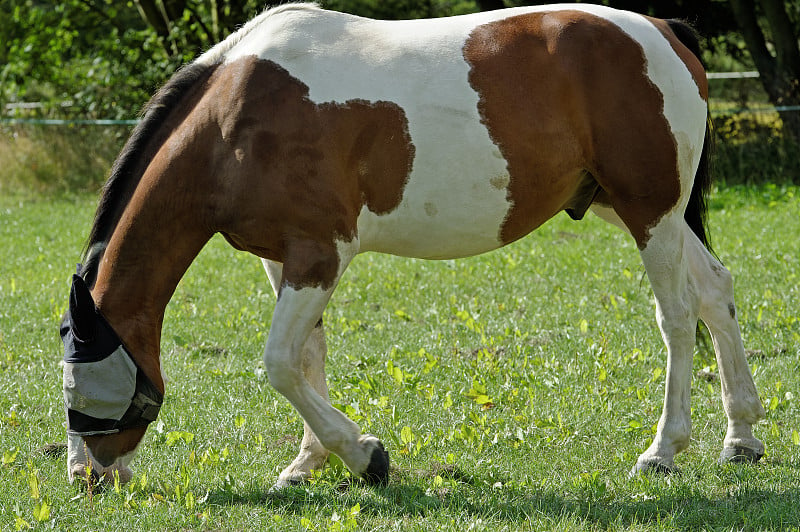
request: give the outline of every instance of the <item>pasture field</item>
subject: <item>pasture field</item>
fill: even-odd
[[[632,239],[590,215],[578,224],[562,214],[522,241],[491,254],[458,261],[430,262],[370,254],[356,258],[325,314],[329,348],[329,380],[332,400],[366,430],[382,438],[394,462],[390,484],[371,489],[351,480],[336,459],[309,484],[273,494],[268,491],[281,468],[295,456],[302,427],[297,414],[270,386],[260,361],[275,301],[259,261],[215,238],[190,268],[168,308],[162,340],[162,362],[170,381],[160,419],[151,427],[134,464],[134,481],[91,494],[67,482],[63,457],[49,457],[41,448],[64,438],[58,321],[66,307],[70,276],[88,232],[96,199],[88,196],[48,198],[36,195],[5,195],[0,204],[0,530],[371,530],[764,529],[800,528],[800,225],[800,187],[763,186],[716,189],[710,206],[712,241],[721,259],[734,272],[739,318],[755,379],[768,416],[755,430],[768,452],[759,465],[720,466],[716,462],[725,428],[715,362],[707,341],[696,349],[692,387],[693,445],[676,459],[681,474],[628,478],[628,471],[652,438],[663,400],[665,351],[655,324],[651,292]]]

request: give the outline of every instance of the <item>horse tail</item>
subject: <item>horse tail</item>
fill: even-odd
[[[164,125],[172,115],[190,95],[210,76],[214,67],[196,62],[187,65],[179,70],[151,99],[144,108],[141,121],[137,124],[113,165],[109,177],[104,186],[83,256],[83,263],[79,269],[79,273],[90,287],[94,285],[102,256],[111,237],[144,172],[161,146],[172,132]],[[184,108],[180,112],[188,113],[192,109]]]
[[[711,116],[706,119],[706,126],[703,146],[698,168],[695,177],[686,210],[684,214],[684,218],[691,229],[695,233],[706,249],[713,253],[707,227],[707,199],[712,185],[711,154],[713,148]]]
[[[713,253],[710,243],[707,227],[707,198],[712,184],[711,155],[713,151],[713,126],[710,115],[707,111],[704,141],[698,168],[695,177],[686,210],[684,214],[684,219],[695,234],[706,248]],[[666,21],[671,30],[682,44],[688,48],[705,67],[702,60],[698,34],[692,26],[681,20],[671,19]]]

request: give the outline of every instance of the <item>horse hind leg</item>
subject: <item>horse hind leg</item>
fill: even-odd
[[[709,329],[713,342],[720,376],[722,401],[728,424],[720,461],[758,461],[764,454],[764,444],[752,435],[752,425],[764,417],[765,413],[758,394],[746,359],[734,304],[732,276],[727,269],[708,252],[697,239],[687,237],[687,245],[690,273],[699,289],[700,303],[700,317]]]
[[[689,265],[685,255],[685,242],[689,228],[679,215],[667,215],[651,231],[649,240],[640,253],[655,296],[657,322],[667,349],[665,396],[662,412],[653,441],[646,451],[640,455],[631,474],[651,470],[668,472],[674,470],[674,455],[688,447],[691,433],[690,390],[693,351],[700,302],[697,285],[689,272]]]
[[[665,396],[661,415],[653,441],[646,451],[639,456],[631,474],[647,471],[671,472],[675,469],[674,456],[688,446],[691,432],[690,397],[691,366],[699,304],[696,285],[689,274],[689,268],[682,251],[688,228],[683,220],[676,215],[662,220],[651,232],[650,238],[640,253],[655,296],[657,321],[667,348],[667,362]],[[612,207],[600,204],[592,204],[591,209],[600,218],[631,233],[629,229]]]
[[[648,470],[671,471],[674,467],[674,455],[688,447],[691,430],[690,401],[691,367],[697,320],[702,319],[709,328],[715,348],[722,385],[723,404],[728,420],[728,428],[720,461],[757,461],[763,454],[763,444],[752,435],[752,425],[765,415],[744,356],[744,350],[733,304],[732,280],[730,274],[706,249],[682,218],[675,214],[663,218],[652,230],[650,239],[640,253],[655,295],[657,320],[668,352],[665,397],[662,413],[653,442],[638,459],[632,473]]]
[[[303,482],[310,478],[315,470],[320,471],[324,466],[330,453],[320,442],[307,422],[303,423],[303,435],[298,456],[280,474],[274,488],[278,489]],[[325,370],[327,350],[324,328],[320,319],[311,332],[302,349],[301,354],[303,372],[310,385],[320,396],[324,400],[329,402],[329,398]],[[271,285],[277,298],[279,293],[282,276],[282,264],[264,259],[263,263]]]

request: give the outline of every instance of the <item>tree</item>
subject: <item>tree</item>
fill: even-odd
[[[777,106],[800,106],[800,45],[798,29],[798,6],[782,0],[760,0],[757,5],[755,0],[729,0],[732,11],[740,27],[749,52],[759,73],[761,82],[772,103]],[[800,112],[796,111],[782,113],[784,131],[800,142]]]
[[[10,101],[38,102],[42,107],[36,111],[44,116],[92,118],[128,118],[139,109],[153,90],[175,66],[159,51],[152,35],[140,21],[136,11],[116,6],[114,0],[72,0],[61,2],[41,2],[30,0],[0,0],[0,60],[0,105]]]
[[[157,35],[166,53],[173,57],[180,57],[187,61],[224,38],[239,26],[258,13],[263,4],[254,0],[237,1],[229,0],[192,1],[188,0],[135,0],[135,4],[142,18]]]

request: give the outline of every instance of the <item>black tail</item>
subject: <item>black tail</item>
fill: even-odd
[[[711,160],[711,153],[713,149],[712,125],[710,115],[707,119],[704,143],[699,164],[684,217],[689,226],[707,249],[713,253],[707,229],[707,198],[712,183]]]
[[[713,150],[712,121],[709,113],[707,116],[705,136],[699,164],[684,217],[689,226],[708,250],[712,251],[706,226],[707,216],[707,197],[712,184],[711,157]],[[702,62],[698,35],[692,26],[681,20],[670,19],[666,21],[677,38]]]

